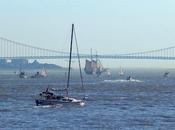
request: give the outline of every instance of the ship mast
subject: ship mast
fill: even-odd
[[[84,95],[83,99],[85,99],[85,91],[83,83],[83,79],[81,67],[80,58],[79,52],[78,43],[75,30],[74,28],[74,36],[76,44],[77,54],[79,66],[80,77],[81,81],[82,90],[84,91]]]
[[[91,49],[91,62],[93,58],[92,55],[92,47]]]
[[[96,63],[98,59],[97,49],[96,52]]]
[[[72,24],[71,38],[70,49],[69,62],[68,75],[67,83],[66,90],[66,95],[68,98],[68,91],[70,79],[70,73],[71,65],[72,51],[73,35],[74,29],[74,24]]]

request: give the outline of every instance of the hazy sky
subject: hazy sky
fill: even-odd
[[[175,0],[0,0],[0,36],[10,39],[41,47],[60,50],[66,50],[69,43],[69,39],[71,23],[75,23],[77,35],[81,52],[89,53],[91,47],[92,48],[100,53],[104,53],[108,54],[115,53],[124,53],[142,51],[167,47],[175,45]]]

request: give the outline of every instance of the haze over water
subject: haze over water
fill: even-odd
[[[107,129],[120,130],[175,130],[175,81],[174,83],[175,75],[175,70],[171,70],[168,78],[163,77],[165,70],[132,69],[128,69],[124,77],[119,77],[117,70],[113,70],[111,78],[104,74],[98,78],[94,76],[84,76],[86,93],[86,102],[85,106],[51,106],[39,107],[35,105],[35,96],[45,89],[48,85],[59,88],[63,88],[66,82],[65,71],[59,71],[57,72],[49,71],[49,77],[41,79],[20,79],[12,72],[7,74],[1,73],[0,78],[0,128],[5,130],[28,129],[44,129],[48,130],[53,129],[86,129],[109,130]],[[71,77],[70,94],[75,97],[82,97],[83,93],[81,90],[79,76],[76,70],[74,70]],[[125,80],[128,75],[132,75],[134,80],[128,81]]]

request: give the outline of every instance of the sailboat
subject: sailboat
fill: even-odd
[[[122,67],[120,65],[120,70],[119,75],[121,76],[125,75],[124,74]]]
[[[85,73],[91,75],[95,73],[97,68],[97,61],[93,59],[92,52],[92,48],[91,50],[91,59],[89,60],[90,59],[86,59],[85,64],[85,68],[84,69]]]
[[[70,77],[71,63],[72,55],[72,51],[73,37],[75,37],[77,51],[77,55],[79,64],[79,68],[80,74],[81,84],[84,91],[83,80],[81,68],[80,59],[79,55],[78,46],[76,38],[76,34],[74,28],[74,24],[72,24],[71,39],[70,49],[69,62],[68,72],[67,83],[66,88],[65,88],[61,90],[57,90],[57,91],[62,92],[64,93],[59,95],[54,94],[53,89],[50,89],[48,88],[44,91],[39,94],[39,98],[35,100],[37,106],[42,105],[59,105],[72,104],[81,105],[81,106],[85,104],[84,100],[85,98],[85,97],[82,99],[77,99],[69,96]]]
[[[107,76],[110,77],[111,76],[111,72],[108,68],[107,70]]]
[[[44,66],[43,69],[41,71],[41,76],[43,77],[47,77],[48,75],[48,73],[46,69],[45,68]]]

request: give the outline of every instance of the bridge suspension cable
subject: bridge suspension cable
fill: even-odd
[[[33,46],[7,39],[7,38],[0,37],[0,59],[62,59],[69,58],[69,52],[61,51],[54,50],[37,47]],[[170,47],[161,49],[155,49],[155,50],[139,52],[122,54],[118,54],[102,55],[104,54],[98,55],[99,58],[110,59],[144,59],[163,60],[175,60],[175,46]],[[80,58],[91,58],[91,55],[89,54],[80,54]],[[72,58],[77,58],[77,55],[73,53],[72,56]],[[95,56],[96,55],[92,56],[95,57]]]

